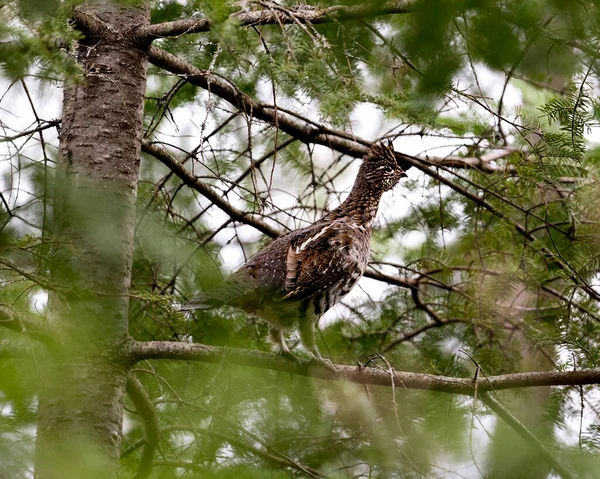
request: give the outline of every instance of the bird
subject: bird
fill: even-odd
[[[372,145],[365,155],[352,188],[347,198],[337,207],[310,225],[290,232],[275,239],[246,262],[220,284],[203,292],[201,296],[179,308],[184,311],[221,307],[226,305],[235,307],[266,320],[269,325],[269,336],[281,353],[299,359],[291,351],[286,343],[284,332],[297,328],[303,345],[311,360],[329,364],[319,352],[315,340],[315,328],[319,317],[351,291],[366,270],[369,260],[372,228],[383,193],[393,188],[406,174],[397,162],[392,143],[377,142]]]

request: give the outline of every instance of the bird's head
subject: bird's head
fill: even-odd
[[[394,187],[402,177],[406,177],[405,173],[398,163],[396,159],[393,146],[389,141],[387,145],[382,142],[378,142],[373,145],[364,157],[359,174],[363,176],[363,180],[367,182],[372,186],[376,186],[382,190],[386,191]]]

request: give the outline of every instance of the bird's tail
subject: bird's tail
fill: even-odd
[[[208,310],[213,309],[213,307],[209,305],[198,302],[197,303],[195,299],[194,302],[186,303],[182,305],[180,305],[177,309],[180,311],[187,312],[199,310]]]
[[[201,310],[209,310],[217,308],[226,304],[226,302],[215,299],[210,292],[205,292],[193,298],[191,302],[181,305],[178,309],[185,312]]]
[[[243,290],[238,282],[234,281],[224,281],[224,282],[199,294],[198,296],[194,297],[190,303],[183,304],[179,309],[181,311],[185,311],[208,310],[218,308],[227,305],[236,305],[237,301],[243,293]]]

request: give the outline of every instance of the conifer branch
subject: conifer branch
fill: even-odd
[[[540,441],[530,430],[508,411],[504,407],[501,403],[487,393],[483,393],[479,395],[479,399],[493,411],[543,458],[555,471],[558,475],[564,479],[571,479],[573,476]]]
[[[0,264],[8,269],[13,271],[23,277],[29,280],[45,290],[65,293],[67,290],[56,285],[42,277],[36,274],[28,272],[18,266],[3,258],[0,258]]]
[[[22,314],[18,313],[13,307],[5,303],[0,303],[0,326],[9,329],[18,333],[23,333],[35,337],[41,341],[46,343],[50,342],[49,335],[42,325],[35,322],[27,318]]]
[[[152,45],[148,53],[149,61],[159,67],[185,79],[190,83],[200,87],[225,100],[249,116],[279,127],[282,131],[307,144],[313,143],[325,146],[354,158],[362,158],[371,146],[371,142],[351,134],[330,128],[284,108],[266,104],[251,97],[240,90],[234,83],[219,75],[196,67],[178,57]],[[482,157],[427,157],[427,164],[423,164],[422,159],[396,151],[396,157],[401,167],[406,170],[418,163],[426,173],[430,166],[445,166],[453,168],[476,169],[487,173],[504,172],[512,173],[512,171],[495,165],[493,161],[513,153],[513,149],[506,148]]]
[[[144,422],[144,444],[135,479],[144,479],[149,476],[152,470],[154,454],[158,444],[160,432],[159,421],[156,411],[148,395],[140,381],[134,376],[131,373],[127,381],[126,390],[134,405],[138,413]]]
[[[255,216],[238,209],[229,203],[211,186],[197,178],[188,171],[183,164],[175,159],[167,150],[160,146],[151,142],[144,140],[142,144],[142,151],[153,156],[164,164],[178,177],[187,185],[200,193],[212,202],[216,206],[226,213],[234,220],[242,223],[249,224],[268,236],[274,238],[279,236],[280,232]]]
[[[338,21],[361,19],[385,15],[401,14],[409,12],[415,0],[397,0],[385,2],[368,2],[362,5],[338,5],[320,8],[303,4],[299,4],[289,8],[267,8],[256,10],[240,10],[229,17],[242,27],[262,25],[289,24],[317,24]],[[206,16],[198,19],[190,19],[171,21],[140,28],[137,33],[140,38],[150,41],[160,38],[183,36],[182,35],[209,31],[212,26]]]
[[[168,433],[176,431],[186,431],[194,433],[206,434],[217,438],[230,444],[236,448],[242,449],[247,452],[280,466],[292,468],[309,477],[314,478],[323,477],[324,474],[315,469],[305,465],[273,448],[259,438],[253,435],[251,437],[253,440],[261,444],[261,448],[255,446],[247,442],[230,435],[214,430],[209,430],[200,427],[181,425],[176,425],[165,428],[164,432]]]
[[[392,386],[389,370],[334,364],[337,374],[321,365],[312,363],[300,364],[296,361],[276,354],[244,349],[238,349],[183,342],[159,341],[140,342],[132,341],[129,348],[131,362],[153,359],[168,359],[218,363],[225,361],[232,364],[277,371],[329,380],[344,380],[355,383],[385,386]],[[472,396],[477,393],[510,389],[549,386],[564,386],[600,384],[600,367],[573,371],[549,371],[516,373],[487,377],[483,380],[477,381],[471,378],[457,378],[394,370],[393,378],[395,387],[410,389],[428,390]]]

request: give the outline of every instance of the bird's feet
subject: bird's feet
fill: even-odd
[[[286,349],[282,349],[278,352],[282,357],[286,357],[292,359],[300,366],[307,366],[312,367],[316,366],[325,368],[336,374],[339,374],[334,364],[329,359],[325,359],[319,355],[318,356],[311,354],[309,359],[304,359],[293,353],[287,348]]]
[[[321,355],[311,355],[311,357],[308,361],[312,364],[314,364],[327,369],[337,375],[338,371],[336,367],[333,363],[333,362],[320,356]]]
[[[292,359],[299,365],[301,365],[305,364],[305,360],[304,360],[295,354],[293,353],[286,347],[285,349],[283,348],[280,349],[279,354],[280,356]]]

